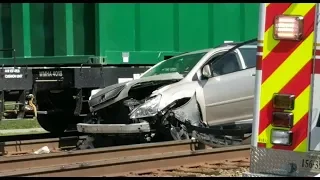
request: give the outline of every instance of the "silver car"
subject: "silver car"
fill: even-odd
[[[230,136],[243,140],[243,134],[250,133],[253,114],[254,91],[256,56],[257,48],[256,44],[244,45],[237,48],[235,43],[227,43],[215,48],[196,51],[182,54],[160,62],[142,74],[140,78],[127,82],[117,84],[93,91],[89,101],[90,109],[92,113],[88,118],[86,122],[77,124],[77,128],[79,132],[93,133],[120,134],[139,134],[144,133],[149,139],[158,136],[165,138],[182,139],[194,137],[205,139],[216,144],[224,144],[229,142],[221,142],[220,140]]]

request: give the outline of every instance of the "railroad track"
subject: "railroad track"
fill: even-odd
[[[68,177],[109,176],[133,176],[158,171],[158,169],[163,169],[162,173],[167,169],[180,167],[181,171],[181,165],[191,165],[207,163],[221,161],[229,160],[230,163],[232,159],[239,162],[239,159],[243,161],[248,161],[250,145],[234,146],[214,149],[210,148],[191,140],[186,141],[172,141],[157,143],[142,144],[103,148],[75,151],[51,153],[52,154],[30,155],[11,157],[4,157],[0,159],[0,176],[44,176],[59,177],[64,176]],[[213,167],[214,165],[206,164]]]
[[[45,146],[46,146],[52,151],[68,150],[69,149],[76,148],[77,143],[82,140],[85,140],[86,136],[67,136],[69,137],[51,138],[45,139],[25,140],[20,140],[5,142],[0,142],[0,156],[8,156],[25,154],[29,154]]]
[[[77,132],[79,131],[73,130],[75,131],[67,131],[63,133],[59,134],[46,133],[32,134],[24,134],[18,135],[4,136],[0,136],[0,142],[14,141],[19,140],[29,140],[42,139],[57,138],[62,137],[77,136],[86,135],[88,134]]]

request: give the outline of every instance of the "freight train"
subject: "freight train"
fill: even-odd
[[[68,128],[73,128],[76,123],[82,122],[89,112],[87,101],[93,89],[98,89],[113,84],[137,78],[152,65],[160,61],[184,52],[211,47],[221,44],[225,40],[243,41],[257,36],[257,27],[259,10],[258,4],[248,3],[187,4],[171,3],[149,4],[129,3],[131,4],[105,3],[0,3],[0,50],[0,117],[10,118],[14,113],[19,119],[31,114],[37,116],[40,125],[49,132],[56,133],[62,132]]]

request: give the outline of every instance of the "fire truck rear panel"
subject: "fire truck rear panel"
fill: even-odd
[[[320,126],[319,120],[320,94],[320,38],[318,34],[320,26],[315,28],[318,18],[316,15],[319,11],[319,6],[314,3],[266,3],[261,5],[260,29],[258,41],[259,46],[257,56],[256,92],[253,139],[252,143],[250,173],[246,174],[249,176],[314,176],[320,173]],[[292,16],[303,16],[303,24],[302,39],[298,41],[288,40],[277,40],[274,37],[274,26],[275,18],[280,14]],[[292,127],[276,127],[272,124],[273,112],[277,112],[273,102],[275,94],[289,95],[294,97],[294,108],[289,112],[293,114],[293,120]],[[290,144],[284,145],[277,145],[271,141],[273,130],[281,130],[291,132],[292,136]]]

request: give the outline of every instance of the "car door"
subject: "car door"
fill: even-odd
[[[222,54],[218,54],[214,55],[212,59],[209,63],[211,70],[214,75],[214,77],[207,79],[203,86],[203,90],[205,101],[206,115],[206,119],[207,123],[211,126],[221,124],[225,124],[232,123],[239,120],[243,120],[248,118],[247,111],[243,110],[249,107],[243,106],[249,102],[247,102],[249,98],[250,94],[248,88],[254,87],[254,85],[249,78],[252,78],[252,72],[247,70],[243,70],[245,67],[243,63],[243,59],[238,50],[225,56],[221,59],[215,60],[217,56]]]
[[[253,117],[254,105],[254,93],[255,95],[254,89],[255,85],[256,62],[257,46],[247,45],[249,46],[244,46],[239,48],[240,53],[244,62],[245,67],[246,71],[250,76],[247,77],[249,78],[245,80],[249,81],[246,83],[251,85],[245,90],[247,90],[246,94],[247,98],[244,102],[243,100],[242,108],[243,106],[243,112],[245,117],[248,117],[248,120],[252,121]]]

